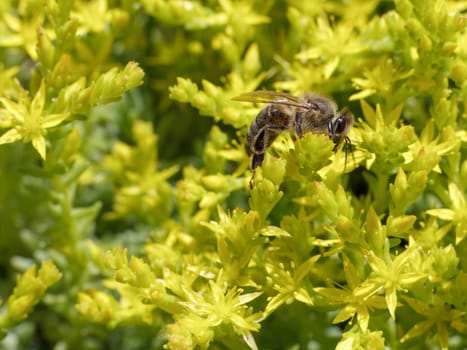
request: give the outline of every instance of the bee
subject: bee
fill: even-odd
[[[267,103],[250,125],[246,138],[245,146],[247,154],[251,157],[251,166],[253,173],[250,183],[251,188],[256,168],[263,163],[265,152],[281,132],[291,129],[298,137],[302,137],[304,133],[310,132],[318,134],[326,134],[335,143],[334,152],[343,141],[347,150],[351,143],[347,135],[353,123],[353,115],[346,109],[338,111],[335,103],[327,97],[312,93],[307,93],[300,97],[293,96],[287,93],[270,91],[256,91],[238,95],[232,100],[256,103]]]

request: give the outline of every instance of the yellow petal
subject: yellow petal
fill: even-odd
[[[358,323],[361,329],[365,332],[368,328],[369,321],[370,319],[370,315],[368,311],[365,307],[360,307],[358,311],[357,309],[357,317]]]
[[[354,343],[355,339],[352,337],[350,337],[346,339],[342,339],[338,344],[337,343],[336,350],[350,350],[354,349]]]
[[[284,304],[287,298],[285,295],[281,294],[277,294],[268,301],[268,304],[264,312],[265,316],[269,315],[283,304]]]
[[[251,332],[248,332],[244,334],[243,333],[242,337],[245,342],[251,350],[258,350],[258,348],[255,342],[255,340]]]
[[[356,309],[354,306],[350,305],[347,305],[343,308],[342,308],[333,320],[332,323],[335,324],[343,322],[353,317],[354,317],[355,313],[356,313]]]
[[[335,57],[335,58],[325,65],[324,71],[325,79],[329,79],[337,67],[339,63],[339,57]]]
[[[374,94],[376,91],[377,90],[373,89],[369,88],[371,89],[366,89],[359,92],[351,95],[349,98],[350,101],[361,99],[363,99]]]
[[[448,350],[448,345],[449,335],[448,330],[445,323],[443,322],[438,322],[437,325],[437,334],[440,345],[442,350]]]
[[[433,325],[433,322],[430,320],[425,320],[427,321],[423,321],[416,324],[400,339],[401,343],[403,343],[408,340],[415,337],[419,336],[425,333],[428,333]]]
[[[454,207],[462,210],[465,206],[465,202],[464,195],[454,183],[450,183],[449,186],[449,191],[450,197]]]
[[[452,221],[453,220],[455,216],[455,212],[454,211],[450,209],[441,208],[439,209],[431,209],[426,211],[427,214],[433,216],[437,217],[443,220],[450,221]]]
[[[14,119],[21,123],[24,121],[24,117],[27,113],[23,105],[19,104],[16,103],[6,98],[0,98],[0,100],[5,107],[5,108],[11,115]]]
[[[45,102],[45,100],[46,90],[44,81],[42,79],[40,87],[36,93],[31,103],[30,110],[30,114],[33,115],[37,116],[41,115],[44,108]]]
[[[0,138],[0,144],[12,143],[13,142],[20,140],[22,137],[18,132],[16,129],[10,129],[10,130],[4,133]]]
[[[394,321],[395,318],[395,312],[397,304],[397,296],[396,289],[394,288],[390,288],[386,293],[386,302],[391,316]]]
[[[48,115],[43,118],[42,125],[43,128],[50,128],[58,125],[70,115],[70,113],[62,113],[58,114],[54,114]]]
[[[41,158],[45,160],[46,158],[46,148],[44,136],[40,135],[32,138],[32,142],[33,146],[39,154],[41,157]]]
[[[312,299],[306,290],[307,289],[301,288],[299,290],[294,293],[294,295],[295,299],[301,302],[306,304],[313,305],[313,301]]]

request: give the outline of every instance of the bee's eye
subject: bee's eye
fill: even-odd
[[[344,117],[340,117],[335,120],[333,127],[334,134],[340,134],[344,132],[346,128],[347,122],[345,118]]]
[[[310,105],[310,109],[314,111],[318,111],[320,110],[318,105],[315,103],[310,102],[312,101],[308,101],[309,105]]]

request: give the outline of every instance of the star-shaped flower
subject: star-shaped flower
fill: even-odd
[[[21,140],[25,142],[31,142],[33,146],[40,155],[42,159],[46,159],[46,140],[44,136],[48,129],[56,126],[69,117],[70,113],[47,114],[44,110],[46,102],[46,87],[44,81],[42,81],[39,89],[30,101],[28,97],[24,96],[17,101],[13,101],[7,98],[0,98],[0,102],[3,104],[4,108],[0,110],[0,118],[9,120],[10,129],[0,136],[0,144],[11,143]]]

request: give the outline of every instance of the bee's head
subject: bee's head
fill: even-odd
[[[341,143],[344,139],[349,131],[353,123],[353,116],[349,110],[345,109],[337,114],[335,118],[331,119],[328,124],[328,132],[329,136],[333,142],[337,145]]]

